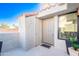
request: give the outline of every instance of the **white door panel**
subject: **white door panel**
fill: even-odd
[[[50,19],[43,20],[43,42],[48,43],[53,45],[54,43],[53,44],[54,40],[54,18],[50,18]]]

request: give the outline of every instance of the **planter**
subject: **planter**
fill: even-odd
[[[70,47],[68,48],[70,56],[79,56],[79,50],[74,50],[73,47]]]

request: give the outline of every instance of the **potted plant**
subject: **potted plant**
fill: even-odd
[[[69,39],[70,42],[72,47],[67,48],[69,49],[69,54],[75,56],[79,55],[79,50],[78,52],[79,48],[79,42],[78,44],[77,40],[75,36],[70,36]]]

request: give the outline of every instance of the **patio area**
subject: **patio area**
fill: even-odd
[[[38,47],[33,48],[27,51],[24,50],[20,48],[15,49],[7,52],[1,53],[2,56],[68,56],[67,52],[64,51],[60,49],[54,48],[52,45],[52,47],[48,49],[48,48],[42,46],[38,46]]]

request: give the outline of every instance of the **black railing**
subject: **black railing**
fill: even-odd
[[[72,46],[69,40],[68,39],[64,41],[66,41],[66,44],[67,52],[69,55],[69,51],[68,48]]]
[[[2,43],[2,41],[0,41],[0,55],[1,55]]]

